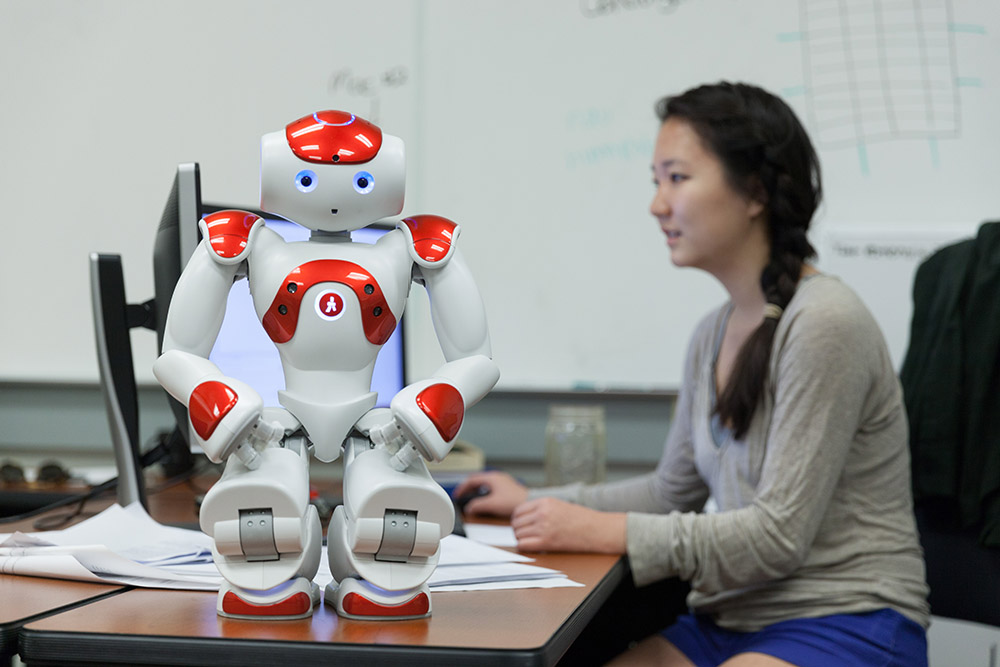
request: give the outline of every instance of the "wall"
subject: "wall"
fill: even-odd
[[[436,211],[462,224],[461,243],[486,300],[504,391],[539,392],[584,388],[667,391],[676,388],[685,342],[696,319],[724,297],[708,277],[673,268],[647,210],[655,99],[703,81],[742,78],[780,93],[800,115],[816,142],[825,169],[826,199],[814,229],[822,268],[841,271],[876,311],[897,358],[905,348],[909,277],[918,259],[1000,211],[990,147],[1000,144],[1000,128],[991,120],[1000,54],[1000,6],[968,0],[944,0],[934,3],[834,3],[827,0],[644,0],[483,1],[436,0],[357,3],[311,0],[285,2],[106,0],[10,0],[0,5],[0,78],[5,87],[0,113],[0,194],[6,217],[0,274],[0,380],[64,397],[97,382],[85,266],[90,251],[122,253],[130,301],[151,296],[151,238],[177,162],[200,161],[206,200],[253,204],[257,196],[257,137],[317,108],[350,108],[406,140],[410,167],[405,214]],[[933,238],[906,262],[838,263],[837,244],[854,230],[876,230],[889,243],[923,234]],[[408,317],[410,376],[423,376],[439,363],[423,297],[417,292]],[[139,382],[152,383],[153,335],[133,333]],[[75,421],[49,415],[65,441],[76,437]],[[20,417],[5,401],[0,414],[5,430]],[[888,270],[894,280],[870,279]]]

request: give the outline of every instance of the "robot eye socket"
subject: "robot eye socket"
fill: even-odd
[[[353,183],[356,191],[361,194],[366,194],[372,191],[374,184],[374,179],[372,175],[365,171],[359,171],[354,176]]]
[[[310,170],[302,170],[295,177],[295,182],[296,188],[302,192],[307,193],[312,191],[317,187],[318,181],[315,173]]]

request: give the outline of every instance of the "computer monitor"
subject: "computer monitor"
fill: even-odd
[[[309,239],[310,230],[276,216],[246,206],[214,204],[202,201],[199,164],[195,163],[180,164],[157,231],[154,252],[155,307],[159,349],[162,349],[164,327],[174,287],[183,269],[200,240],[197,222],[205,215],[221,210],[233,208],[250,211],[262,217],[267,225],[291,242]],[[278,406],[277,392],[285,386],[277,350],[264,331],[254,311],[247,282],[240,279],[232,287],[223,324],[210,358],[225,373],[250,384],[262,395],[265,405]],[[372,390],[378,393],[378,406],[385,407],[396,393],[405,386],[403,329],[401,320],[394,333],[379,352],[373,375]],[[356,242],[372,243],[393,228],[389,225],[377,223],[351,233]],[[185,406],[170,398],[180,434],[187,438],[187,418]]]
[[[122,507],[138,501],[146,508],[147,500],[142,475],[141,454],[139,446],[139,419],[137,390],[134,374],[132,350],[129,331],[136,327],[154,328],[154,315],[151,301],[141,304],[127,304],[121,258],[115,254],[90,253],[90,278],[95,337],[101,386],[107,414],[118,477],[117,484],[117,498]]]
[[[185,163],[178,165],[168,199],[164,206],[154,242],[153,261],[155,329],[157,336],[157,350],[162,351],[164,331],[170,301],[177,281],[200,240],[198,222],[202,216],[201,207],[200,171],[198,163]],[[186,407],[168,395],[168,400],[178,426],[171,437],[180,438],[185,444],[188,440]]]

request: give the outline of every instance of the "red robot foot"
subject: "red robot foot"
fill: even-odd
[[[431,613],[431,605],[429,589],[426,584],[414,589],[402,591],[389,591],[381,589],[362,580],[346,578],[338,585],[335,581],[327,585],[324,597],[326,602],[334,607],[339,615],[349,618],[364,620],[404,620],[428,617]]]
[[[310,617],[320,598],[318,585],[303,577],[299,577],[283,585],[267,591],[250,591],[238,588],[225,581],[220,589],[217,604],[217,613],[221,616],[233,618],[263,620],[290,620]]]

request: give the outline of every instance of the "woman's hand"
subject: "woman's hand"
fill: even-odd
[[[457,499],[474,492],[481,487],[487,489],[488,493],[474,497],[465,505],[464,513],[471,515],[490,515],[502,517],[509,517],[515,508],[527,499],[528,491],[526,487],[518,482],[509,474],[491,471],[472,474],[456,487],[452,495]]]
[[[626,543],[626,514],[602,512],[553,498],[539,498],[520,505],[512,512],[511,521],[520,551],[557,551],[611,553],[620,554],[625,553]]]

